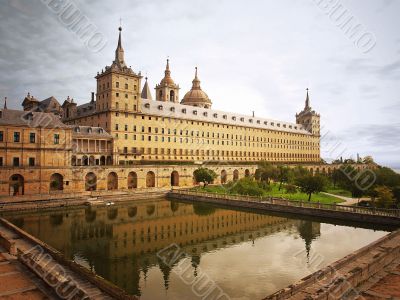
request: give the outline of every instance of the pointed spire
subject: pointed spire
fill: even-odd
[[[145,83],[141,94],[141,98],[143,99],[152,100],[152,97],[151,93],[148,83],[148,79],[146,76],[145,81]]]
[[[7,97],[5,97],[4,108],[5,111],[7,108]]]
[[[200,84],[200,80],[198,78],[198,69],[199,68],[195,67],[195,77],[193,81],[192,80],[193,87],[192,85],[192,89],[201,89]]]
[[[169,63],[169,58],[167,58],[167,61],[165,73],[165,78],[170,77],[171,73]]]
[[[118,44],[115,53],[115,63],[121,67],[126,67],[126,65],[124,59],[124,51],[122,46],[122,42],[121,35],[122,29],[121,25],[118,29],[119,31],[119,35]]]
[[[309,89],[307,88],[306,90],[307,92],[305,104],[305,110],[307,110],[311,109],[310,105],[309,94]]]

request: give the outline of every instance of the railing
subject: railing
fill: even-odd
[[[354,213],[370,215],[394,217],[400,218],[400,209],[392,209],[374,208],[351,206],[331,204],[327,204],[318,202],[313,202],[294,200],[290,200],[282,198],[272,197],[263,197],[239,195],[225,194],[221,194],[205,192],[201,192],[185,189],[174,189],[170,192],[174,193],[184,195],[204,197],[208,198],[229,200],[254,202],[277,205],[286,206],[309,208],[315,209],[326,210],[339,211],[347,213]]]

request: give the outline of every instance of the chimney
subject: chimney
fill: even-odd
[[[91,94],[91,101],[93,104],[94,100],[95,94],[93,91]]]

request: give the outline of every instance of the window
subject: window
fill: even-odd
[[[0,157],[0,166],[3,166],[3,157]]]
[[[128,89],[128,84],[125,84],[125,89]]]
[[[18,132],[14,132],[14,142],[18,143],[19,141],[20,143],[20,133]]]
[[[116,93],[116,97],[119,97],[119,93]]]
[[[33,166],[35,166],[35,158],[29,158],[28,161],[28,165],[32,167]]]
[[[54,134],[54,144],[59,144],[60,140],[60,135],[58,134]]]
[[[19,158],[18,157],[14,157],[13,160],[13,166],[15,167],[19,167]]]
[[[116,88],[119,88],[119,82],[116,82]]]
[[[0,131],[0,142],[3,142],[4,136],[4,132],[2,131]]]
[[[35,139],[36,141],[36,137],[35,133],[30,133],[30,143],[35,143],[36,142]]]

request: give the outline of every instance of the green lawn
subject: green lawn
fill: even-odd
[[[285,189],[283,188],[279,192],[279,184],[272,184],[272,191],[266,191],[264,196],[282,197],[291,200],[296,200],[301,201],[299,200],[307,201],[309,196],[304,193],[298,192],[294,194],[287,194]],[[327,204],[343,202],[343,200],[332,196],[319,193],[320,194],[313,194],[311,198],[311,202],[319,202]],[[208,186],[204,188],[198,187],[192,188],[197,191],[221,194],[225,194],[230,193],[224,186],[219,185],[215,186]]]
[[[352,195],[350,191],[349,191],[338,188],[334,188],[333,187],[329,188],[325,191],[328,193],[341,196],[350,197],[351,199]]]

